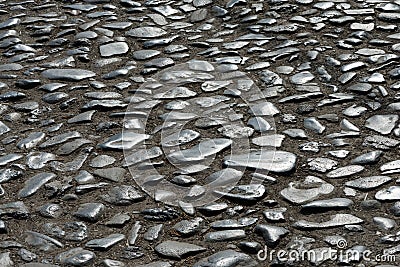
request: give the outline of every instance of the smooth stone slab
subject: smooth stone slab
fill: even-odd
[[[125,155],[125,161],[123,165],[124,167],[133,165],[148,161],[151,159],[153,159],[163,155],[163,151],[158,147],[152,147],[150,148],[137,150],[132,153],[133,154]]]
[[[130,205],[136,202],[140,202],[146,198],[142,195],[140,193],[135,187],[128,185],[120,185],[122,186],[117,186],[110,188],[110,190],[105,194],[100,197],[105,201],[114,205]]]
[[[166,147],[182,145],[193,141],[194,140],[200,137],[200,133],[189,129],[185,129],[178,132],[167,136],[163,136],[163,137],[161,142],[162,146],[168,146]]]
[[[225,230],[221,231],[213,232],[208,233],[204,236],[205,240],[211,242],[221,242],[237,240],[242,239],[246,237],[245,231],[243,230]]]
[[[301,72],[294,75],[290,78],[291,82],[295,84],[300,85],[307,83],[313,80],[314,79],[314,75],[308,71],[303,71],[305,72]]]
[[[276,115],[280,113],[279,111],[273,103],[269,102],[264,102],[262,103],[257,104],[250,106],[249,114],[256,116],[272,116]]]
[[[128,150],[132,149],[138,144],[144,141],[145,140],[150,138],[150,135],[145,134],[141,134],[133,132],[124,132],[112,136],[108,138],[108,140],[103,143],[99,144],[99,147],[106,150],[108,149],[111,150],[122,150],[126,149]]]
[[[74,248],[59,254],[54,258],[57,260],[55,261],[67,266],[69,265],[72,266],[83,266],[92,264],[95,258],[95,253],[92,252],[88,250],[84,250],[83,248],[77,247],[79,248]]]
[[[375,115],[367,119],[366,124],[365,122],[365,127],[371,129],[380,133],[384,135],[390,134],[391,132],[394,128],[395,127],[399,117],[398,115],[391,114],[393,115]]]
[[[381,170],[383,174],[388,174],[399,173],[400,171],[400,160],[396,160],[394,161],[388,162],[384,164],[380,167],[380,171]]]
[[[17,147],[20,149],[29,149],[34,147],[44,139],[45,135],[45,133],[41,132],[32,132],[25,138],[21,140],[17,143]]]
[[[302,204],[311,200],[315,199],[321,195],[329,194],[334,191],[334,186],[317,177],[313,176],[307,176],[303,182],[298,181],[289,183],[288,187],[284,189],[280,192],[281,196],[292,203],[298,204]]]
[[[380,150],[376,150],[374,151],[368,152],[359,156],[355,158],[351,161],[351,164],[373,164],[379,161],[380,157],[381,156],[383,152]]]
[[[115,158],[107,155],[100,155],[94,158],[90,161],[89,166],[90,166],[94,168],[102,168],[109,165],[113,164],[116,160]]]
[[[338,168],[329,172],[326,176],[329,178],[342,178],[350,176],[363,171],[364,169],[364,167],[360,165],[349,165],[344,167]]]
[[[389,188],[383,189],[379,191],[375,194],[375,198],[378,200],[385,201],[389,201],[400,200],[400,186],[390,186]]]
[[[349,207],[355,203],[351,200],[346,198],[334,198],[330,199],[320,200],[313,201],[304,205],[302,205],[302,210],[309,211],[318,211],[333,210],[349,208]]]
[[[248,255],[244,253],[233,251],[235,250],[224,250],[211,255],[207,257],[202,259],[193,265],[193,267],[255,267],[259,266],[259,263]]]
[[[104,204],[100,203],[84,203],[79,206],[78,210],[74,214],[74,216],[78,217],[78,218],[92,222],[94,222],[98,221],[104,212],[105,208]]]
[[[52,173],[41,173],[32,177],[28,180],[25,182],[25,186],[19,191],[18,196],[18,197],[23,198],[30,196],[37,192],[37,190],[52,179],[56,177],[56,174]]]
[[[222,195],[226,198],[230,199],[231,201],[240,202],[246,204],[252,201],[256,201],[264,196],[266,189],[264,185],[258,184],[250,184],[248,185],[238,185],[233,188],[229,193],[227,193],[223,191],[215,190],[214,192],[217,194]]]
[[[90,240],[90,241],[85,244],[85,247],[89,248],[102,250],[106,250],[110,248],[121,241],[125,239],[125,235],[116,233],[117,234],[113,234],[109,235],[108,236],[103,238]]]
[[[255,227],[255,232],[263,236],[263,238],[267,246],[273,247],[277,245],[279,243],[280,239],[289,234],[289,230],[285,228],[277,226],[261,224],[260,224]]]
[[[178,151],[177,152],[173,152],[167,155],[167,158],[174,162],[179,162],[183,163],[188,162],[204,160],[205,158],[215,154],[230,146],[232,144],[232,140],[228,139],[220,138],[216,138],[218,139],[213,139],[200,142],[200,143],[192,148]]]
[[[73,139],[81,137],[81,135],[79,132],[75,131],[70,131],[72,132],[68,132],[54,136],[50,138],[44,142],[40,145],[38,146],[41,148],[48,148],[65,142],[71,139]]]
[[[189,256],[198,254],[207,250],[206,248],[202,247],[192,244],[184,242],[170,241],[165,241],[155,247],[155,251],[165,257],[176,259],[178,260],[186,258]]]
[[[5,124],[1,121],[0,122],[0,136],[10,131],[11,129]]]
[[[114,56],[117,55],[121,55],[126,53],[129,51],[129,47],[127,43],[123,42],[112,42],[114,43],[110,43],[102,45],[99,48],[101,56],[106,57]]]
[[[92,117],[96,111],[97,110],[91,110],[84,112],[77,115],[71,118],[66,122],[70,123],[84,123],[91,122],[92,118]]]
[[[288,172],[294,169],[296,164],[296,156],[292,153],[283,151],[260,150],[262,151],[244,154],[228,156],[224,158],[224,164],[229,167],[246,167],[263,170],[266,170],[279,173]]]
[[[96,169],[93,173],[93,174],[105,179],[110,180],[114,182],[118,182],[122,181],[126,173],[126,170],[122,168],[118,167],[111,167],[113,168],[101,169]]]
[[[73,81],[80,81],[86,79],[91,78],[96,76],[96,73],[93,72],[88,70],[80,69],[50,69],[42,72],[42,76],[51,80]]]
[[[389,182],[392,181],[392,178],[388,176],[370,176],[368,177],[364,177],[349,181],[348,180],[345,184],[346,186],[361,190],[371,190],[380,187],[380,186]]]
[[[317,222],[312,222],[304,220],[300,220],[295,223],[294,223],[293,227],[303,230],[323,229],[330,228],[339,227],[347,225],[359,224],[363,222],[363,220],[353,215],[349,214],[344,214],[340,213],[338,214],[332,215],[328,221],[322,222],[321,223]]]
[[[271,135],[263,135],[252,139],[252,143],[258,146],[260,146],[265,147],[263,146],[270,147],[281,147],[283,140],[284,142],[285,136],[286,135],[277,134],[273,134]]]
[[[127,32],[126,33],[127,36],[139,38],[153,38],[160,37],[167,34],[167,32],[161,28],[155,27],[145,26],[147,27],[141,27],[132,29]]]
[[[18,18],[11,18],[9,19],[4,21],[0,23],[0,29],[4,29],[13,27],[19,25],[19,23],[22,21]]]
[[[8,216],[12,217],[16,219],[25,219],[29,217],[30,213],[26,205],[21,201],[17,201],[15,202],[11,202],[3,204],[0,204],[0,216]]]
[[[11,153],[12,154],[8,154],[0,157],[0,166],[2,166],[6,165],[23,157],[23,155]]]

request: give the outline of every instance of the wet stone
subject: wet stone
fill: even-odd
[[[11,253],[9,252],[3,252],[5,253],[0,253],[0,264],[5,267],[10,267],[14,266],[14,262],[12,260],[10,256]]]

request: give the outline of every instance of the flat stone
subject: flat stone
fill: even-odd
[[[379,150],[375,150],[377,151],[372,151],[361,155],[355,158],[351,161],[351,164],[373,164],[378,162],[383,152]]]
[[[348,225],[359,224],[363,222],[363,220],[355,216],[350,214],[346,214],[338,213],[338,214],[330,216],[330,219],[327,221],[319,223],[320,222],[312,222],[304,220],[300,220],[295,223],[294,223],[293,227],[303,230],[322,229],[337,227]]]
[[[117,134],[110,137],[108,140],[101,144],[99,144],[100,148],[108,150],[125,150],[123,149],[129,150],[133,148],[138,144],[149,138],[150,136],[146,134],[141,134],[133,132],[126,132],[118,134]]]
[[[302,205],[302,210],[308,212],[313,211],[311,212],[316,212],[330,210],[346,209],[347,208],[348,208],[355,203],[351,200],[346,198],[331,198],[333,199],[319,200],[313,201],[304,205]]]
[[[311,200],[315,199],[321,195],[329,194],[334,191],[334,186],[317,177],[313,176],[307,176],[303,182],[290,182],[287,188],[283,189],[280,193],[282,197],[294,204],[302,204]]]
[[[55,257],[56,261],[64,265],[79,266],[83,266],[92,264],[95,258],[95,254],[92,252],[79,247],[78,248],[74,248],[59,254]]]
[[[390,186],[389,188],[383,189],[379,191],[375,194],[375,197],[377,200],[386,201],[400,200],[400,186]]]
[[[380,186],[389,182],[393,179],[388,176],[370,176],[368,177],[364,177],[349,181],[346,182],[345,185],[356,189],[363,190],[371,190],[380,187]]]
[[[90,241],[85,244],[85,247],[89,248],[102,250],[106,250],[123,240],[125,239],[125,235],[116,233],[118,234],[114,234],[108,235],[109,236],[103,238],[90,240]]]
[[[56,177],[57,176],[53,173],[41,173],[32,177],[25,182],[25,186],[19,191],[18,196],[18,197],[23,198],[30,196],[37,192],[37,190],[52,179]]]
[[[51,80],[75,81],[80,81],[86,79],[91,78],[96,76],[96,73],[93,72],[88,70],[80,69],[50,69],[42,72],[42,76]]]
[[[246,236],[245,232],[242,230],[222,230],[224,231],[211,232],[207,233],[204,238],[205,238],[206,241],[213,242],[221,242],[237,240],[245,238]]]
[[[116,205],[130,205],[136,202],[139,202],[145,199],[145,198],[135,187],[127,185],[120,185],[122,186],[117,186],[110,188],[108,192],[105,194],[101,196],[103,200],[109,203]]]
[[[342,178],[350,176],[363,171],[364,169],[364,167],[360,165],[349,165],[344,167],[338,168],[329,172],[326,176],[329,178]]]
[[[252,139],[252,143],[258,146],[260,146],[265,147],[263,146],[272,147],[281,147],[282,143],[284,140],[285,136],[280,134],[273,134],[271,135],[265,135],[258,137]]]
[[[259,266],[259,263],[248,255],[244,253],[237,252],[233,250],[224,250],[211,255],[195,263],[192,267],[228,267],[232,266],[239,267],[254,267]]]
[[[3,204],[0,204],[0,216],[10,216],[17,219],[24,219],[30,216],[30,213],[28,209],[25,204],[21,201],[16,201],[18,202],[11,202]]]
[[[113,42],[115,43],[110,43],[102,45],[99,47],[101,56],[106,57],[114,56],[117,55],[121,55],[126,53],[129,51],[129,47],[127,43],[123,42]]]
[[[192,148],[171,153],[167,155],[168,159],[169,159],[173,162],[187,162],[204,160],[207,157],[213,155],[230,146],[232,141],[228,139],[218,138],[220,139],[213,139],[201,142],[197,145]]]
[[[266,170],[279,173],[284,172],[288,172],[294,169],[296,161],[296,156],[290,152],[282,151],[275,151],[263,150],[259,152],[254,152],[246,154],[227,156],[224,160],[224,164],[229,167],[247,167],[255,169]]]
[[[366,127],[373,130],[385,135],[389,134],[394,128],[395,127],[398,120],[398,115],[375,115],[367,119],[365,126]]]
[[[74,214],[74,216],[78,217],[78,218],[92,222],[94,222],[98,221],[104,212],[105,208],[104,204],[100,203],[84,203],[86,204],[81,204],[78,209]]]
[[[41,132],[32,132],[25,138],[21,140],[17,143],[17,147],[21,149],[30,149],[37,146],[44,138],[45,137],[45,133]]]
[[[288,234],[289,234],[289,230],[285,228],[282,227],[269,225],[260,224],[255,227],[255,232],[261,235],[262,235],[267,246],[274,247],[278,244],[281,239],[282,238]]]
[[[207,250],[205,248],[192,244],[183,242],[171,241],[165,241],[155,247],[155,251],[165,257],[176,259],[178,260],[186,258],[189,256],[198,254]]]
[[[151,27],[147,26],[145,27],[141,27],[132,29],[127,32],[126,31],[126,35],[133,37],[140,38],[154,38],[162,36],[167,34],[168,33],[164,30],[160,28],[156,27]]]

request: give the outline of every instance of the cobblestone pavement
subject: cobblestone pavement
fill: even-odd
[[[218,267],[272,266],[399,266],[400,258],[400,177],[399,143],[400,79],[400,0],[177,0],[0,0],[0,267],[95,266],[169,267],[173,266]]]

